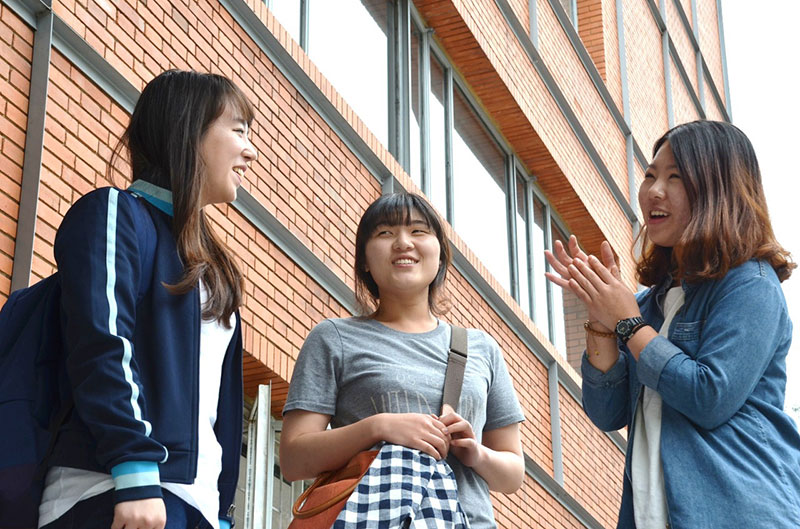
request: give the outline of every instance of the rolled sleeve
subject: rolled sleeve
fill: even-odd
[[[637,375],[640,382],[654,390],[656,390],[663,370],[669,361],[675,356],[682,353],[680,349],[674,345],[666,338],[659,335],[650,341],[645,348],[641,351],[637,365]]]

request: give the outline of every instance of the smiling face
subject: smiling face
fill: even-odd
[[[412,210],[408,224],[390,225],[378,225],[365,245],[366,269],[376,284],[383,300],[388,295],[423,295],[427,298],[429,287],[436,277],[439,270],[441,250],[440,244],[432,229],[419,212]]]
[[[237,189],[241,184],[250,162],[254,161],[258,155],[249,140],[249,129],[247,121],[237,113],[232,105],[228,104],[222,114],[209,125],[200,142],[200,154],[203,169],[200,207],[210,204],[229,203],[236,199]]]
[[[683,179],[676,165],[672,150],[667,141],[659,149],[647,170],[638,195],[640,208],[643,213],[649,239],[656,245],[664,247],[673,247],[677,244],[687,227],[692,217],[692,213]]]

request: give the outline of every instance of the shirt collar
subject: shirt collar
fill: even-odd
[[[154,206],[168,215],[173,216],[172,192],[163,188],[157,186],[149,182],[140,179],[134,181],[127,190],[144,199]]]

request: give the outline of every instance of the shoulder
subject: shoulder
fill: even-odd
[[[91,191],[81,197],[70,207],[65,216],[62,224],[71,225],[75,223],[89,222],[96,225],[113,221],[122,216],[132,215],[132,211],[136,206],[136,199],[125,191],[114,187],[103,187]]]
[[[752,259],[732,269],[721,279],[709,284],[709,288],[717,291],[724,295],[734,290],[745,289],[753,292],[755,296],[760,292],[767,293],[781,291],[780,282],[776,273],[769,263],[762,260]]]
[[[499,344],[493,336],[481,329],[467,328],[468,340],[468,354],[471,356],[477,356],[485,358],[491,365],[495,365],[499,362],[503,362],[503,355]]]

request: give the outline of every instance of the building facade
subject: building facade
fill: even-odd
[[[702,118],[730,120],[720,0],[146,0],[1,0],[0,19],[0,298],[54,272],[53,241],[64,212],[84,193],[104,185],[125,186],[125,166],[108,172],[107,163],[143,85],[163,70],[173,68],[217,72],[232,78],[249,96],[257,111],[252,140],[260,155],[234,204],[210,211],[216,228],[237,257],[246,277],[244,367],[248,409],[257,401],[242,458],[242,499],[237,517],[249,527],[286,527],[291,515],[291,502],[303,485],[282,480],[277,463],[281,411],[299,348],[310,329],[323,318],[349,316],[354,310],[352,266],[356,225],[363,210],[382,193],[403,189],[424,193],[446,221],[455,261],[446,289],[453,304],[446,320],[488,331],[501,345],[527,419],[522,426],[527,478],[518,494],[492,496],[500,528],[615,527],[621,488],[626,433],[598,431],[582,413],[579,367],[585,316],[575,298],[546,283],[543,250],[574,233],[589,253],[607,239],[619,257],[623,278],[635,289],[633,253],[640,218],[635,195],[656,138],[675,124]],[[399,400],[387,409],[403,411]]]

